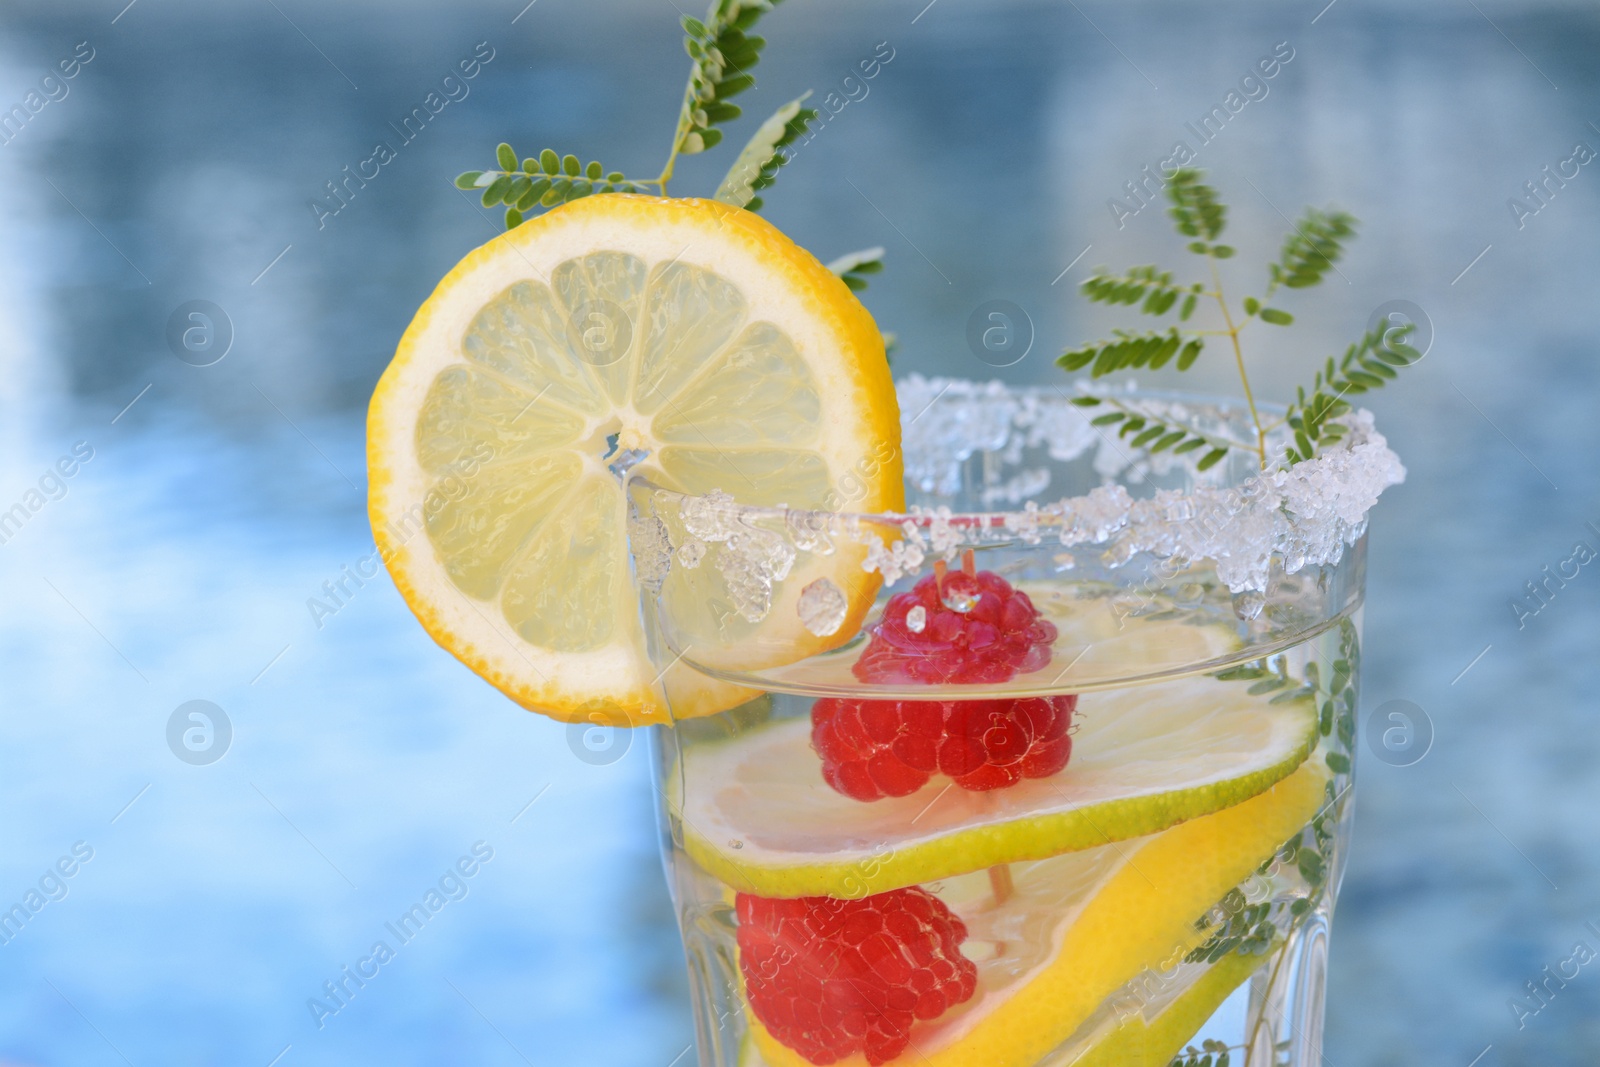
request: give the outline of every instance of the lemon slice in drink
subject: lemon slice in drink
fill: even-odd
[[[420,308],[374,392],[368,418],[369,511],[378,546],[401,593],[434,639],[521,704],[565,720],[637,725],[666,719],[657,673],[648,663],[630,570],[625,499],[616,469],[629,466],[667,488],[695,494],[725,490],[743,503],[824,509],[835,506],[847,477],[853,506],[869,510],[897,508],[902,498],[898,410],[879,331],[844,283],[758,215],[715,202],[602,194],[567,204],[492,240],[457,264]],[[674,714],[721,711],[750,693],[677,668]],[[791,603],[773,608],[767,639],[799,656],[828,646],[802,627]],[[849,607],[857,624],[876,589],[858,580],[838,585],[857,594]],[[858,560],[842,554],[813,568],[857,569]]]
[[[1233,991],[1245,982],[1282,945],[1279,940],[1263,955],[1230,954],[1213,964],[1181,964],[1181,969],[1192,973],[1178,977],[1175,991],[1141,1008],[1139,989],[1113,995],[1112,1001],[1085,1024],[1082,1030],[1092,1032],[1083,1040],[1070,1038],[1064,1049],[1041,1061],[1038,1067],[1162,1067],[1169,1064],[1194,1037]]]
[[[680,796],[684,848],[703,868],[736,890],[770,898],[818,895],[854,898],[1003,864],[1043,858],[1149,834],[1244,801],[1286,777],[1305,760],[1316,740],[1316,711],[1308,697],[1275,704],[1265,695],[1251,695],[1247,684],[1193,675],[1178,680],[1079,696],[1072,760],[1063,772],[990,792],[968,792],[937,776],[916,793],[864,803],[837,793],[823,781],[807,718],[782,720],[731,741],[686,746],[682,762],[683,792],[673,782],[667,795]]]
[[[1168,968],[1207,939],[1195,922],[1314,816],[1325,795],[1326,771],[1309,764],[1262,793],[1225,810],[1191,820],[1162,833],[1012,868],[1013,894],[997,906],[988,894],[985,875],[967,876],[939,887],[940,895],[969,928],[964,954],[987,945],[995,950],[978,962],[978,987],[974,998],[911,1030],[911,1045],[897,1061],[924,1067],[1019,1067],[1036,1064],[1078,1032],[1110,998],[1145,970]],[[806,1060],[777,1041],[747,1009],[746,1017],[758,1062],[771,1067],[808,1067]],[[844,1067],[866,1064],[858,1053],[837,1063]],[[1169,1020],[1175,1030],[1188,1023],[1174,1016]]]
[[[1144,996],[1133,981],[1113,995],[1058,1049],[1039,1061],[1038,1067],[1167,1067],[1236,989],[1250,978],[1271,953],[1260,955],[1231,954],[1214,964],[1179,964],[1181,970],[1192,972],[1179,978],[1175,989],[1153,1003],[1141,1004]],[[741,1052],[740,1067],[769,1067],[756,1049],[754,1036],[747,1038]]]

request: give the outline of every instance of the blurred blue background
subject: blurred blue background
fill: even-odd
[[[658,864],[644,739],[613,735],[596,754],[563,727],[519,710],[428,641],[384,575],[364,582],[333,616],[315,620],[306,602],[372,550],[364,513],[363,404],[411,313],[450,265],[500,226],[450,179],[489,162],[496,141],[575,152],[631,173],[654,173],[665,152],[686,69],[673,0],[354,3],[59,0],[8,5],[0,32],[0,111],[21,106],[0,147],[0,509],[31,507],[0,550],[0,906],[61,891],[0,948],[0,1062],[12,1064],[687,1064],[691,1032],[681,960]],[[1255,350],[1257,387],[1284,398],[1315,358],[1344,348],[1385,300],[1413,301],[1435,333],[1429,357],[1371,403],[1411,474],[1378,508],[1372,533],[1365,705],[1409,699],[1433,721],[1433,750],[1411,767],[1366,760],[1332,963],[1326,1061],[1332,1067],[1594,1064],[1600,1045],[1600,965],[1530,1001],[1524,985],[1600,938],[1596,701],[1600,571],[1585,566],[1519,620],[1513,603],[1584,543],[1600,550],[1600,330],[1595,311],[1600,162],[1532,201],[1523,189],[1585,145],[1600,149],[1600,8],[1525,0],[1042,3],[790,0],[762,25],[770,43],[757,90],[739,100],[754,117],[810,88],[823,95],[884,41],[893,61],[797,155],[768,196],[767,215],[822,258],[881,243],[890,258],[865,300],[901,343],[896,370],[1053,382],[1055,352],[1118,323],[1073,292],[1092,267],[1181,259],[1158,207],[1132,212],[1122,186],[1186,140],[1229,200],[1241,293],[1303,204],[1336,202],[1364,219],[1363,236],[1324,288],[1284,301],[1300,320],[1282,350]],[[481,44],[493,54],[476,79],[332,216],[310,205]],[[473,876],[444,880],[453,899],[332,1016],[307,1008],[476,846]],[[1000,372],[973,358],[964,335],[973,308],[996,298],[1026,310],[1036,338],[1026,359]],[[174,758],[168,721],[189,700],[213,701],[232,724],[223,759],[205,766]],[[209,367],[176,358],[167,323],[195,299],[221,307],[232,343]],[[1189,129],[1281,42],[1293,58],[1204,146]],[[673,192],[709,194],[733,152],[685,160]],[[1232,392],[1223,361],[1189,384]],[[77,53],[75,76],[27,96]]]

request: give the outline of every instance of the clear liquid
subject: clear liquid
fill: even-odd
[[[1328,928],[1348,837],[1358,662],[1358,623],[1345,617],[1313,637],[1259,659],[1219,657],[1186,670],[1161,670],[1153,680],[1083,695],[1078,710],[1146,705],[1172,690],[1174,675],[1198,676],[1193,683],[1258,690],[1253,699],[1312,709],[1315,744],[1289,776],[1312,800],[1285,832],[1268,841],[1240,821],[1238,836],[1177,838],[1263,808],[1263,793],[1151,833],[1061,853],[945,873],[913,884],[879,875],[896,857],[874,862],[873,840],[901,840],[912,828],[892,824],[956,791],[940,774],[873,825],[816,825],[806,846],[814,860],[853,855],[857,877],[835,890],[843,898],[886,892],[884,887],[916,884],[942,901],[968,930],[960,952],[978,966],[977,993],[935,1018],[910,1024],[905,1049],[888,1063],[981,1063],[995,1067],[1170,1063],[1190,1047],[1227,1048],[1232,1067],[1308,1067],[1317,1061]],[[759,834],[781,820],[755,817],[754,835],[717,841],[712,855],[695,827],[698,797],[735,788],[734,780],[705,781],[706,752],[753,752],[773,730],[809,717],[816,697],[774,691],[718,716],[685,722],[657,733],[664,841],[696,1002],[701,1064],[721,1067],[811,1063],[756,1021],[740,959],[735,899],[752,888],[738,867],[739,855],[774,845]],[[1187,870],[1249,838],[1253,851],[1230,860],[1240,876],[1198,904],[1187,887],[1175,904],[1156,890],[1150,897],[1157,921],[1127,925],[1095,919],[1096,909],[1140,895],[1146,867],[1164,884],[1188,886]],[[1081,729],[1068,767],[1026,795],[1038,799],[1038,812],[1006,810],[1014,826],[1058,812],[1077,772],[1094,765],[1100,731]],[[961,820],[940,823],[939,835],[991,825],[1010,802],[999,792],[961,796]],[[1134,648],[1141,628],[1173,624],[1170,616],[1121,618]],[[1028,998],[1039,1002],[1028,1015],[1014,1008]],[[807,797],[801,769],[792,796]],[[1199,627],[1216,621],[1199,616],[1179,622]],[[859,1052],[839,1063],[866,1063]],[[816,770],[814,789],[829,790]]]

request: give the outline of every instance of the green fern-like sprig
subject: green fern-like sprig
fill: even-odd
[[[649,184],[628,179],[622,172],[606,172],[599,161],[591,161],[585,165],[574,155],[561,156],[549,147],[517,164],[517,154],[509,144],[503,143],[497,149],[498,171],[467,171],[456,178],[456,187],[467,190],[481,188],[484,207],[507,204],[506,227],[513,228],[521,223],[529,212],[541,207],[550,207],[599,192],[648,192]]]
[[[1342,255],[1344,242],[1355,235],[1356,218],[1340,211],[1307,208],[1300,221],[1286,238],[1279,261],[1269,265],[1270,281],[1268,295],[1279,286],[1291,288],[1306,288],[1320,283],[1324,275]]]
[[[1169,1067],[1229,1067],[1231,1047],[1223,1042],[1212,1039],[1205,1039],[1199,1048],[1190,1045],[1172,1059]]]
[[[1177,312],[1178,323],[1163,330],[1113,330],[1112,337],[1066,349],[1056,362],[1070,372],[1087,368],[1094,379],[1120,371],[1161,368],[1171,361],[1179,372],[1193,367],[1209,337],[1225,337],[1234,358],[1254,430],[1254,443],[1215,443],[1197,465],[1206,470],[1236,449],[1251,453],[1263,470],[1277,458],[1268,454],[1267,433],[1287,422],[1295,439],[1280,458],[1288,466],[1311,458],[1319,448],[1335,444],[1346,431],[1338,419],[1351,410],[1344,396],[1379,388],[1421,355],[1404,341],[1413,327],[1379,326],[1351,347],[1337,364],[1331,358],[1310,387],[1300,389],[1287,417],[1272,426],[1262,423],[1246,368],[1240,335],[1252,320],[1283,327],[1293,325],[1293,314],[1265,303],[1281,288],[1300,289],[1318,285],[1341,257],[1358,224],[1354,217],[1339,210],[1308,208],[1284,242],[1279,258],[1268,266],[1268,283],[1262,297],[1244,297],[1236,314],[1225,295],[1217,262],[1234,257],[1235,249],[1219,240],[1226,229],[1228,208],[1196,168],[1183,168],[1165,174],[1168,212],[1188,251],[1207,259],[1209,281],[1177,282],[1172,272],[1155,265],[1136,266],[1118,274],[1101,267],[1079,287],[1090,302],[1138,308],[1139,313],[1158,317]],[[1206,438],[1191,428],[1153,424],[1126,410],[1090,420],[1099,426],[1120,423],[1119,434],[1135,433],[1134,446],[1179,452],[1201,448]],[[1221,328],[1187,327],[1202,297],[1215,300],[1222,322]],[[1083,407],[1099,407],[1110,399],[1094,393],[1074,400]]]
[[[739,118],[743,112],[731,99],[754,86],[753,71],[767,42],[751,32],[762,16],[774,9],[781,0],[713,0],[705,19],[683,17],[684,45],[691,63],[669,154],[658,176],[641,179],[548,147],[523,159],[509,142],[497,145],[494,168],[464,172],[454,179],[458,189],[479,192],[484,208],[504,205],[507,230],[521,225],[533,213],[598,193],[666,193],[679,156],[703,153],[723,140],[723,125]],[[715,199],[738,208],[759,212],[764,203],[759,193],[772,186],[791,155],[789,151],[820,115],[806,104],[810,91],[776,109],[752,134],[713,193]],[[869,276],[883,271],[885,249],[873,248],[845,255],[828,266],[854,292],[866,289]],[[894,333],[883,333],[886,354],[897,346]]]
[[[1198,283],[1192,286],[1173,285],[1171,272],[1161,271],[1154,265],[1133,267],[1123,274],[1114,274],[1101,267],[1082,284],[1082,291],[1093,301],[1131,306],[1138,305],[1142,314],[1165,315],[1180,298],[1184,301],[1179,317],[1186,322],[1193,312],[1198,295],[1202,290]]]
[[[1201,181],[1202,171],[1191,168],[1182,168],[1169,175],[1166,191],[1172,204],[1167,213],[1174,219],[1179,234],[1202,239],[1207,242],[1216,240],[1225,229],[1227,209],[1221,202],[1215,190]],[[1205,249],[1191,244],[1190,250],[1205,255]],[[1226,258],[1232,254],[1231,248],[1222,258]]]
[[[1356,684],[1360,669],[1360,644],[1354,623],[1348,617],[1340,622],[1338,651],[1325,676],[1317,660],[1305,664],[1301,678],[1292,676],[1285,656],[1254,660],[1216,673],[1214,677],[1227,681],[1250,681],[1249,694],[1275,693],[1269,703],[1309,700],[1317,710],[1317,731],[1327,742],[1322,758],[1331,774],[1324,784],[1324,801],[1305,828],[1295,833],[1257,868],[1257,875],[1267,876],[1274,867],[1298,873],[1306,892],[1286,901],[1281,896],[1252,905],[1238,889],[1230,891],[1221,903],[1222,920],[1204,917],[1196,928],[1211,932],[1205,942],[1186,956],[1187,961],[1213,963],[1232,953],[1256,956],[1272,951],[1275,957],[1266,984],[1274,988],[1293,944],[1288,934],[1325,896],[1333,869],[1336,838],[1350,786],[1351,757],[1356,741]],[[1220,1044],[1217,1049],[1190,1047],[1171,1062],[1176,1067],[1203,1067],[1205,1052],[1225,1050]],[[1255,1048],[1268,1015],[1260,1013],[1242,1046],[1230,1048]],[[1227,1061],[1217,1058],[1214,1067]]]
[[[767,41],[751,32],[760,19],[782,0],[714,0],[704,19],[683,16],[684,42],[691,64],[668,156],[659,174],[649,178],[631,177],[594,161],[584,164],[574,155],[546,148],[522,160],[509,143],[497,146],[495,167],[461,173],[454,181],[462,190],[479,190],[485,208],[504,204],[507,229],[520,225],[532,212],[553,207],[599,192],[666,193],[679,157],[708,151],[722,141],[724,125],[740,117],[743,111],[732,99],[754,86],[754,70]],[[788,157],[785,151],[818,115],[815,110],[803,107],[804,96],[781,107],[757,130],[719,186],[716,198],[755,211],[763,205],[757,191],[771,186]]]
[[[1397,377],[1397,368],[1406,366],[1420,358],[1420,353],[1404,341],[1416,327],[1414,323],[1394,326],[1381,322],[1349,348],[1337,362],[1330,356],[1309,387],[1300,387],[1284,421],[1294,430],[1294,443],[1286,452],[1291,464],[1311,459],[1317,448],[1336,443],[1346,432],[1344,425],[1334,421],[1352,409],[1344,397],[1358,395],[1381,387]]]
[[[1231,449],[1242,447],[1237,442],[1158,418],[1149,412],[1130,406],[1113,396],[1085,396],[1073,398],[1074,405],[1085,407],[1109,406],[1116,409],[1092,418],[1090,423],[1097,427],[1117,426],[1117,436],[1125,438],[1132,434],[1131,447],[1146,449],[1151,455],[1169,450],[1176,454],[1185,454],[1210,445],[1210,449],[1197,463],[1198,470],[1206,470],[1224,458]]]
[[[670,179],[676,155],[696,154],[715,146],[722,138],[721,124],[740,117],[741,109],[729,101],[754,86],[753,70],[767,41],[748,33],[759,19],[782,0],[715,0],[704,21],[684,15],[685,48],[693,61],[670,156],[663,170],[662,181]]]
[[[757,212],[763,205],[763,200],[756,193],[773,185],[778,172],[788,161],[788,154],[784,151],[805,133],[809,124],[818,117],[818,111],[803,106],[809,92],[781,107],[760,126],[744,147],[715,192],[714,199]]]
[[[1275,905],[1271,900],[1250,904],[1237,888],[1227,893],[1220,905],[1226,917],[1214,927],[1202,927],[1213,931],[1205,942],[1185,955],[1186,962],[1216,963],[1230,954],[1264,955],[1272,946],[1279,932],[1272,920]]]
[[[1116,371],[1144,368],[1159,369],[1176,356],[1178,370],[1187,370],[1199,356],[1203,343],[1198,336],[1186,341],[1176,326],[1164,331],[1135,331],[1113,330],[1113,339],[1093,342],[1065,352],[1056,362],[1065,368],[1074,371],[1089,367],[1091,376],[1097,378]]]

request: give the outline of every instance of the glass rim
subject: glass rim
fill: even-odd
[[[833,510],[742,504],[735,495],[719,490],[695,494],[663,485],[644,470],[629,472],[628,484],[720,513],[722,519],[847,536],[870,544],[865,569],[879,571],[887,582],[916,570],[927,557],[951,561],[963,549],[1020,542],[1034,546],[1053,533],[1063,548],[1108,544],[1116,567],[1145,551],[1159,558],[1214,562],[1232,592],[1265,592],[1273,559],[1282,560],[1284,573],[1294,573],[1309,565],[1336,563],[1366,532],[1367,517],[1383,490],[1404,480],[1406,470],[1375,427],[1372,412],[1356,407],[1339,419],[1348,430],[1340,441],[1292,467],[1240,470],[1241,464],[1220,463],[1204,471],[1195,470],[1199,452],[1181,456],[1118,444],[1098,429],[1061,455],[1039,422],[1040,416],[1072,412],[1086,428],[1090,419],[1064,388],[910,376],[896,382],[899,392],[936,390],[936,395],[902,427],[901,459],[910,459],[909,429],[941,402],[952,408],[963,401],[1008,405],[1009,432],[1026,431],[1030,443],[1052,448],[1052,458],[1068,460],[1083,456],[1097,439],[1166,471],[1186,469],[1190,484],[1136,497],[1112,477],[1088,492],[1044,503],[1028,498],[1020,509],[962,510],[913,506],[903,512]],[[1176,410],[1238,420],[1246,409],[1243,398],[1127,387],[1111,388],[1079,382],[1079,396],[1113,397],[1125,405]],[[957,439],[948,454],[964,459],[985,448]],[[1273,430],[1268,443],[1288,443],[1293,429],[1281,424]],[[874,527],[893,532],[894,549],[887,547]],[[1258,408],[1282,417],[1284,406],[1256,404]],[[1231,544],[1225,533],[1245,531]]]

